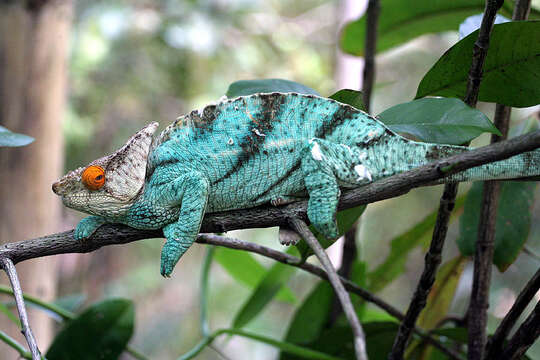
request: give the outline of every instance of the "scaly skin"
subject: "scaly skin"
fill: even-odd
[[[176,263],[195,240],[205,213],[232,209],[247,208],[270,202],[279,205],[309,196],[308,217],[317,230],[330,239],[338,235],[335,218],[340,189],[357,187],[459,152],[468,151],[466,147],[420,143],[408,140],[394,133],[368,114],[336,101],[315,96],[292,93],[274,93],[246,96],[227,100],[181,117],[151,142],[157,123],[152,123],[133,136],[124,147],[113,154],[90,163],[104,168],[106,181],[103,187],[92,191],[81,182],[82,168],[69,173],[53,185],[53,190],[62,197],[65,205],[95,215],[82,220],[75,231],[75,238],[81,240],[89,236],[104,223],[123,223],[139,229],[163,228],[167,241],[162,251],[161,274],[169,277]],[[521,177],[540,175],[540,151],[535,151],[466,171],[442,180],[447,182]]]

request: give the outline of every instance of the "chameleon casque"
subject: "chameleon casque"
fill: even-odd
[[[52,186],[54,193],[61,195],[64,205],[93,215],[81,220],[74,233],[75,239],[82,240],[89,237],[98,227],[106,223],[122,223],[138,229],[162,229],[167,240],[161,253],[161,275],[170,276],[177,262],[195,240],[205,213],[252,207],[269,202],[276,206],[308,197],[308,217],[317,230],[330,239],[338,235],[335,218],[340,189],[360,187],[369,183],[457,153],[468,151],[466,147],[415,142],[396,134],[375,118],[348,105],[322,97],[292,93],[260,93],[221,101],[180,117],[157,137],[153,138],[158,123],[151,123],[130,138],[125,145],[114,153],[91,162],[88,166],[69,172]],[[536,150],[501,161],[470,169],[444,178],[440,182],[449,182],[511,178],[540,175],[540,151]]]

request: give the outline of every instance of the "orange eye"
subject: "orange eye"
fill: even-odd
[[[105,172],[102,167],[93,165],[85,169],[82,174],[82,182],[88,189],[93,190],[98,190],[104,185],[105,181]]]

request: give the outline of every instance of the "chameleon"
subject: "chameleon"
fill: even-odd
[[[74,238],[81,241],[89,237],[102,225],[108,223],[122,223],[138,229],[162,229],[166,240],[161,253],[161,275],[169,277],[178,261],[196,239],[205,213],[253,207],[268,203],[277,206],[308,197],[307,215],[316,230],[329,239],[337,238],[336,211],[342,189],[356,188],[439,159],[467,151],[467,147],[419,142],[400,136],[375,118],[349,105],[320,96],[275,92],[228,98],[181,116],[158,135],[153,137],[159,123],[152,122],[134,135],[119,150],[68,173],[51,186],[67,207],[91,214],[79,222],[74,232]],[[440,182],[452,182],[540,176],[540,149],[481,166],[443,178]]]

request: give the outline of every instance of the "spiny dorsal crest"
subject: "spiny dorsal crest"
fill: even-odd
[[[128,198],[132,198],[138,193],[144,182],[148,157],[153,135],[158,126],[158,122],[152,122],[130,138],[125,145],[114,153],[108,156],[108,161],[105,169],[108,187],[115,193],[120,193]]]

